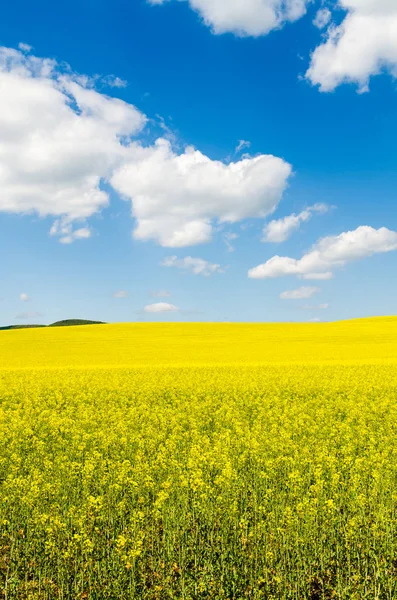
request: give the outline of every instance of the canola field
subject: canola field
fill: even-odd
[[[324,324],[126,324],[0,332],[0,597],[9,600],[257,600],[396,600],[397,587],[397,317]]]

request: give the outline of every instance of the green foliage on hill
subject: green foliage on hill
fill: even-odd
[[[62,320],[49,325],[49,327],[69,326],[88,325],[100,324],[104,324],[106,323],[100,321],[96,321],[77,319],[70,319],[66,320]]]
[[[0,327],[0,331],[3,330],[25,329],[28,328],[39,328],[46,327],[45,325],[35,324],[30,324],[26,325],[14,325],[2,327]]]
[[[38,324],[15,325],[0,327],[0,331],[3,330],[11,330],[20,329],[35,328],[52,327],[71,326],[88,325],[101,324],[105,324],[104,322],[79,319],[70,319],[66,320],[62,320],[51,324],[47,326],[46,325]]]

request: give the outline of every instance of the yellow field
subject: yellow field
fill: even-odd
[[[231,599],[298,600],[396,600],[397,587],[397,317],[326,324],[130,324],[0,332],[0,589],[7,600]]]
[[[103,367],[181,365],[193,366],[198,365],[286,363],[339,362],[371,362],[397,361],[397,316],[331,323],[217,324],[206,323],[192,324],[122,324],[5,331],[0,331],[0,368],[77,367],[99,366]]]

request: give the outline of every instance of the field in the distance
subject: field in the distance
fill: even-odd
[[[238,324],[200,323],[145,324],[131,323],[60,328],[29,329],[0,332],[0,369],[56,367],[119,367],[185,365],[192,367],[200,365],[243,365],[277,363],[358,362],[397,361],[397,316],[330,323],[269,323],[265,324],[245,323]]]
[[[324,324],[133,324],[8,331],[0,332],[0,591],[7,600],[263,599],[326,600],[395,600],[397,589],[397,317]]]

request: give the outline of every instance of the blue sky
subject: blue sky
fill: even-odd
[[[49,323],[62,318],[90,318],[114,322],[142,320],[247,321],[291,321],[330,320],[397,313],[396,141],[397,132],[397,8],[392,0],[359,0],[279,2],[275,0],[237,0],[235,13],[226,0],[155,1],[137,0],[83,0],[60,3],[41,0],[6,4],[0,28],[0,247],[3,258],[0,274],[0,324]]]

